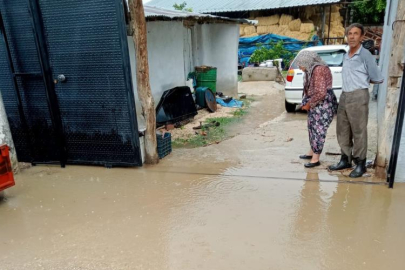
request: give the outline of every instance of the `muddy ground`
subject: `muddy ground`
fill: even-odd
[[[329,154],[339,154],[340,150],[336,136],[336,117],[328,132],[327,140],[321,160],[323,165],[315,169],[303,169],[303,164],[308,161],[299,160],[298,156],[307,153],[309,149],[307,126],[306,121],[307,117],[305,112],[287,113],[284,108],[284,87],[274,82],[245,82],[239,84],[239,92],[246,94],[254,100],[243,120],[236,123],[227,128],[229,139],[218,144],[196,149],[180,149],[174,152],[171,158],[163,161],[168,163],[180,161],[201,163],[212,162],[227,162],[241,164],[248,168],[255,170],[263,170],[267,172],[316,172],[328,174],[326,168],[339,160],[341,156]],[[371,162],[375,157],[377,146],[377,101],[370,101],[369,135],[369,145],[368,158]],[[371,168],[367,175],[368,180],[372,179],[373,171]],[[343,173],[347,175],[349,171]]]
[[[26,169],[16,176],[16,186],[7,190],[0,204],[0,269],[61,270],[163,270],[198,270],[244,270],[248,269],[265,270],[289,269],[296,270],[379,270],[383,269],[402,270],[405,263],[403,252],[405,245],[405,219],[403,213],[405,202],[405,185],[397,184],[393,190],[388,189],[384,181],[371,177],[352,180],[342,175],[330,175],[324,167],[338,160],[336,156],[322,156],[323,168],[305,170],[298,156],[309,149],[305,121],[306,117],[304,113],[284,114],[283,90],[269,83],[241,84],[240,91],[256,95],[255,102],[243,121],[231,127],[229,133],[235,136],[216,145],[192,149],[177,149],[157,166],[145,166],[141,168],[106,168],[85,166],[68,166],[64,169],[54,166],[38,166]],[[325,151],[337,152],[334,124],[329,132]],[[369,158],[373,157],[376,148],[370,142]],[[376,125],[372,122],[370,129],[372,135]]]

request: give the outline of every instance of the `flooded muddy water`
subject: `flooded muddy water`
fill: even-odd
[[[269,93],[268,84],[249,84],[250,94],[265,94],[253,105],[245,119],[231,130],[236,136],[219,144],[201,148],[176,150],[154,167],[109,169],[85,166],[69,166],[65,169],[49,166],[38,166],[24,170],[16,176],[16,186],[5,191],[5,198],[0,199],[0,270],[9,270],[198,270],[343,270],[403,270],[405,263],[403,253],[405,246],[405,185],[397,183],[393,190],[388,189],[384,181],[373,177],[370,169],[367,177],[353,180],[345,176],[348,172],[330,174],[325,167],[338,161],[338,156],[321,155],[322,166],[315,169],[303,169],[304,161],[297,157],[308,150],[308,137],[305,114],[284,114],[284,93],[277,90]],[[334,125],[329,129],[325,152],[339,152]],[[371,149],[368,157],[372,158],[375,151]]]
[[[310,270],[341,269],[402,269],[405,262],[403,251],[405,240],[405,219],[403,213],[405,202],[405,185],[398,184],[394,190],[390,190],[382,183],[347,183],[336,177],[314,173],[289,175],[281,173],[274,175],[242,169],[226,163],[219,163],[204,167],[199,164],[175,165],[164,162],[158,166],[140,169],[109,169],[94,167],[69,166],[65,169],[41,166],[26,170],[16,177],[17,186],[6,191],[5,198],[0,203],[0,255],[1,269],[231,269],[306,269]]]

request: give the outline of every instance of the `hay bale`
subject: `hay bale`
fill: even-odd
[[[313,23],[301,23],[301,25],[300,32],[305,33],[310,33],[314,31],[315,29],[315,27]]]
[[[332,12],[335,12],[333,13],[338,12],[339,12],[341,8],[339,5],[332,5]]]
[[[265,34],[272,33],[277,34],[279,31],[279,26],[277,25],[271,25],[269,26],[258,26],[257,29],[257,33],[260,34]]]
[[[314,24],[315,25],[321,25],[322,23],[322,15],[320,14],[316,14],[318,15],[314,15],[309,18]]]
[[[275,30],[274,34],[283,35],[285,35],[286,32],[289,31],[289,26],[287,25],[282,25],[278,26]]]
[[[301,35],[302,33],[298,31],[292,31],[288,30],[282,35],[292,38],[297,39],[301,39]]]
[[[257,26],[257,33],[260,34],[264,34],[268,33],[267,30],[267,26]]]
[[[328,25],[325,25],[324,29],[324,33],[326,33],[327,34],[329,29]]]
[[[246,28],[246,26],[241,25],[240,28],[240,36],[244,36],[245,35],[244,28]]]
[[[330,24],[331,28],[336,28],[334,27],[342,26],[342,23],[338,21],[332,21]]]
[[[296,20],[291,21],[288,25],[290,31],[300,31],[301,24],[301,20],[300,19],[296,19]]]
[[[337,21],[341,22],[342,20],[341,21],[341,16],[339,12],[332,12],[331,15],[331,21]]]
[[[279,24],[278,23],[280,19],[280,17],[277,13],[276,15],[274,15],[266,17],[259,17],[255,19],[258,20],[259,23],[257,24],[260,26],[267,26]]]
[[[279,21],[279,25],[287,25],[293,20],[293,16],[284,14],[281,15],[283,16],[281,16]]]
[[[259,35],[256,33],[252,33],[254,34],[246,35],[245,34],[244,38],[255,37]]]
[[[249,26],[244,28],[244,32],[246,36],[251,35],[255,33],[256,33],[256,27],[254,26]]]
[[[344,37],[345,35],[345,28],[342,26],[337,26],[339,27],[335,27],[331,29],[331,32],[337,36],[338,37]]]
[[[305,7],[303,14],[303,18],[309,19],[311,17],[317,14],[318,12],[318,7],[314,6],[309,6]]]

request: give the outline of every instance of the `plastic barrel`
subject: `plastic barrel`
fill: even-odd
[[[206,107],[205,98],[205,91],[209,88],[207,87],[197,87],[196,92],[196,103],[199,107],[204,108]]]
[[[206,87],[210,89],[214,94],[216,93],[217,73],[217,68],[213,67],[196,67],[197,87]]]

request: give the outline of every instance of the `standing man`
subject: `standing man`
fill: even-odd
[[[370,83],[379,84],[383,82],[383,78],[381,73],[377,66],[375,59],[369,51],[363,48],[361,42],[364,35],[364,28],[361,24],[355,23],[346,28],[346,34],[350,50],[344,57],[342,72],[343,86],[343,92],[340,98],[340,102],[337,115],[337,137],[342,153],[341,159],[338,164],[330,166],[329,169],[333,171],[345,169],[352,167],[352,160],[356,163],[356,168],[350,173],[350,177],[355,178],[360,177],[366,172],[367,142],[367,130],[369,110],[369,91]]]

